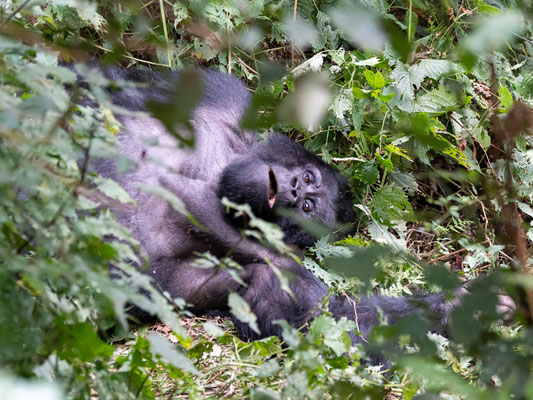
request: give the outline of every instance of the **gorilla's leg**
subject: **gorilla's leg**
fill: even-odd
[[[273,322],[283,319],[293,326],[298,328],[309,322],[315,312],[319,311],[317,307],[327,294],[327,289],[314,275],[298,264],[294,263],[290,270],[285,270],[288,275],[291,290],[294,298],[286,291],[282,289],[279,279],[270,266],[263,264],[251,264],[246,266],[246,279],[247,287],[241,287],[239,293],[248,303],[257,318],[257,324],[261,333],[259,334],[250,329],[248,325],[241,322],[234,318],[234,323],[240,337],[249,341],[274,335],[281,337],[281,327]]]
[[[234,319],[236,328],[240,336],[245,339],[252,340],[273,335],[281,336],[281,328],[273,321],[283,319],[294,327],[299,328],[310,322],[320,311],[319,306],[327,295],[327,288],[310,272],[294,262],[290,270],[290,288],[295,298],[281,288],[279,279],[271,268],[265,264],[254,264],[246,266],[248,287],[241,287],[238,292],[246,300],[257,317],[257,323],[261,332],[258,336],[248,325]],[[413,313],[428,317],[432,331],[443,332],[448,314],[453,306],[446,301],[443,293],[419,296],[394,298],[381,296],[364,297],[359,301],[345,296],[329,298],[329,308],[335,318],[345,317],[356,322],[359,331],[363,338],[367,337],[373,327],[379,323],[379,314],[382,313],[390,326],[402,318]],[[361,337],[352,332],[349,334],[354,342],[363,342]]]

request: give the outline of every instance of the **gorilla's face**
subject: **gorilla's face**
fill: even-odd
[[[268,156],[262,152],[263,148],[256,150],[249,156],[238,159],[224,169],[219,185],[218,195],[240,204],[248,203],[257,217],[279,224],[285,234],[285,242],[302,247],[312,245],[315,239],[298,225],[296,220],[302,218],[313,219],[330,228],[334,226],[336,221],[347,222],[342,213],[350,214],[352,202],[343,184],[343,178],[331,168],[300,146],[282,139],[279,143],[271,138],[264,147],[269,149]],[[293,218],[280,216],[275,210],[284,209],[290,211]],[[287,153],[287,146],[291,146],[291,151]],[[346,203],[349,210],[344,209]]]

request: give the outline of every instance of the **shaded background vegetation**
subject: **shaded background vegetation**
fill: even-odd
[[[533,162],[531,105],[533,96],[531,4],[526,1],[312,1],[244,1],[232,0],[158,1],[23,1],[3,1],[0,8],[0,388],[7,398],[157,398],[161,397],[346,398],[511,398],[533,398],[532,354],[533,282],[531,272]],[[151,288],[148,278],[135,272],[128,262],[139,258],[137,244],[100,204],[131,201],[120,187],[89,172],[90,159],[112,156],[128,167],[113,148],[119,125],[104,87],[112,84],[118,89],[130,83],[109,81],[82,63],[95,60],[130,67],[164,70],[195,66],[219,69],[242,78],[254,92],[254,107],[244,124],[261,132],[278,131],[286,134],[337,167],[351,181],[358,211],[357,233],[336,244],[326,237],[318,241],[302,261],[336,293],[406,295],[418,290],[454,290],[461,281],[475,280],[461,307],[452,316],[449,338],[427,333],[427,325],[414,316],[393,327],[381,324],[369,339],[369,347],[385,352],[392,368],[384,375],[379,367],[362,364],[363,349],[351,345],[345,330],[354,329],[353,322],[335,321],[326,313],[313,321],[306,336],[284,324],[284,348],[276,337],[246,344],[233,335],[229,321],[190,317],[179,300],[166,298]],[[157,312],[162,324],[130,331],[125,306],[129,302]],[[519,304],[515,322],[504,326],[496,324],[497,290],[505,288]],[[110,262],[125,276],[112,282],[107,271]],[[170,125],[178,121],[171,111],[155,115]],[[245,319],[246,308],[238,304],[233,310]],[[151,292],[151,300],[137,294],[140,288]],[[121,241],[103,241],[111,235]],[[88,84],[80,87],[77,75]]]

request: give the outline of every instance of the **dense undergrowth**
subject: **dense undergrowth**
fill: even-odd
[[[272,1],[204,0],[182,1],[7,1],[0,3],[0,388],[3,398],[243,398],[271,399],[330,398],[533,398],[533,288],[531,246],[533,239],[533,114],[532,7],[527,1],[329,0]],[[406,295],[415,290],[445,290],[451,293],[460,282],[475,279],[462,306],[453,312],[449,338],[427,333],[426,323],[412,316],[393,328],[381,323],[368,340],[370,346],[385,353],[392,367],[385,375],[379,367],[362,364],[363,348],[353,347],[345,331],[355,328],[353,322],[337,321],[325,314],[313,320],[306,335],[284,324],[283,347],[278,337],[246,343],[233,336],[230,321],[190,317],[181,303],[152,290],[148,278],[135,272],[129,262],[142,257],[128,233],[101,204],[129,201],[127,194],[113,182],[92,174],[88,166],[94,157],[118,157],[112,145],[119,127],[104,87],[109,83],[82,63],[94,59],[138,68],[175,69],[191,66],[217,68],[242,78],[254,91],[254,108],[244,124],[261,132],[282,131],[337,167],[351,181],[358,211],[357,233],[337,243],[326,237],[309,250],[303,262],[336,293]],[[162,324],[129,330],[125,305],[129,302],[157,312]],[[499,289],[506,289],[519,305],[513,323],[501,326],[494,310]],[[125,273],[121,279],[109,279],[109,262]],[[169,124],[179,122],[171,112],[156,115]],[[151,299],[139,295],[139,288],[151,292]],[[88,84],[77,85],[77,74]],[[87,107],[87,99],[100,107]],[[110,235],[121,241],[104,241]]]

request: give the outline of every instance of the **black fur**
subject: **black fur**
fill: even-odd
[[[117,174],[116,169],[108,163],[97,164],[98,172],[119,182],[139,205],[133,210],[116,210],[117,218],[132,231],[151,261],[148,274],[173,297],[181,297],[191,304],[194,312],[226,309],[228,292],[236,291],[247,301],[256,315],[261,333],[257,334],[244,324],[235,319],[235,325],[241,337],[251,339],[280,334],[280,327],[272,321],[284,319],[294,326],[300,327],[313,318],[316,308],[328,294],[325,286],[310,272],[295,262],[242,237],[234,220],[226,215],[219,199],[224,196],[237,203],[249,203],[257,216],[279,224],[285,233],[285,242],[302,248],[313,243],[314,239],[291,219],[279,216],[274,210],[285,208],[304,218],[312,218],[331,228],[336,224],[348,222],[354,218],[347,181],[317,157],[281,135],[273,135],[263,142],[259,142],[255,133],[242,130],[239,123],[250,101],[248,90],[235,78],[218,72],[198,71],[204,81],[204,94],[192,115],[195,143],[194,149],[179,148],[178,141],[165,130],[159,121],[146,115],[118,117],[125,127],[120,136],[120,152],[134,161],[137,167],[123,174]],[[379,307],[391,323],[408,314],[429,309],[435,316],[434,329],[441,329],[445,321],[449,307],[441,294],[423,296],[416,299],[401,298],[369,297],[355,303],[346,298],[330,298],[329,307],[334,316],[357,320],[362,335],[366,336],[377,322]],[[161,74],[131,70],[110,69],[105,72],[110,78],[148,83],[150,87],[132,88],[114,93],[114,102],[132,111],[146,111],[145,100],[172,102],[174,83],[179,77],[178,73]],[[201,269],[193,266],[197,253],[210,252],[218,257],[230,255],[245,268],[242,277],[247,286],[242,286],[233,280],[228,273],[218,268]],[[207,231],[193,227],[187,218],[173,209],[165,200],[138,190],[138,184],[163,187],[183,200],[188,210]],[[264,261],[269,258],[276,266],[292,275],[291,286],[295,299],[282,289],[278,278]],[[158,138],[159,146],[148,146],[148,140]],[[361,341],[360,337],[352,333],[353,341]],[[191,135],[184,129],[183,136]],[[276,196],[272,206],[273,191]]]

